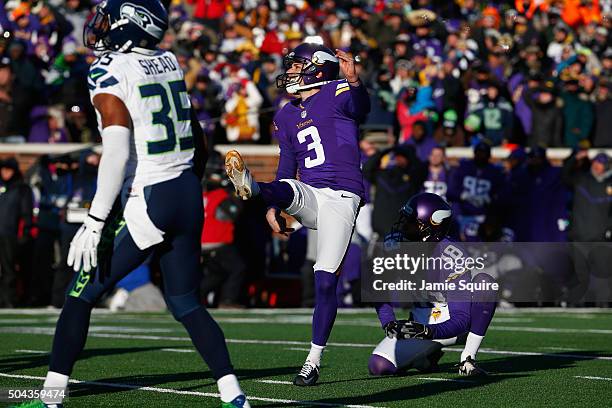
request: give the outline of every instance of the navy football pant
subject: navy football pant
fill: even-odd
[[[217,379],[233,372],[223,333],[207,311],[200,304],[198,290],[201,278],[199,261],[201,228],[203,224],[203,213],[201,188],[197,177],[190,171],[186,171],[178,178],[147,187],[145,191],[148,215],[157,227],[165,232],[164,243],[142,250],[137,247],[126,226],[121,224],[114,238],[114,247],[108,276],[100,276],[100,269],[91,275],[82,272],[76,275],[68,289],[68,297],[57,324],[49,370],[70,376],[74,364],[85,343],[91,310],[104,294],[113,288],[117,282],[139,266],[151,255],[159,259],[163,277],[165,298],[172,315],[185,326],[196,348],[211,369],[213,377]]]

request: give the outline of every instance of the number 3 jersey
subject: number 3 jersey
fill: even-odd
[[[298,173],[300,181],[313,187],[348,191],[358,195],[364,200],[364,187],[361,166],[359,144],[359,124],[364,120],[370,109],[369,96],[364,86],[352,87],[344,79],[323,85],[320,91],[304,101],[298,99],[288,103],[276,114],[273,125],[275,134],[279,141],[280,149],[280,158],[276,180],[295,178]]]
[[[190,117],[190,101],[188,97],[182,71],[174,54],[166,51],[158,51],[152,54],[106,52],[91,65],[88,78],[88,85],[92,101],[96,95],[105,93],[114,95],[123,101],[130,113],[133,129],[133,137],[130,148],[130,156],[126,170],[126,178],[124,182],[144,186],[155,184],[178,177],[182,172],[192,166],[193,150],[193,142]],[[101,124],[99,113],[97,122]]]

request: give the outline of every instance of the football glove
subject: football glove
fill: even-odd
[[[385,335],[389,338],[396,338],[399,331],[398,322],[399,321],[391,321],[387,323],[386,323],[383,328]]]
[[[75,272],[79,272],[82,266],[84,272],[88,272],[93,268],[97,268],[97,247],[100,241],[102,230],[104,226],[104,221],[97,218],[89,214],[85,221],[73,238],[71,242],[67,260],[68,266],[72,266]]]
[[[433,339],[433,334],[432,330],[425,325],[414,321],[408,320],[399,320],[394,323],[397,325],[397,333],[396,337],[399,339],[408,339],[412,338],[417,339]]]

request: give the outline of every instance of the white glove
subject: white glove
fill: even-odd
[[[100,241],[102,230],[104,226],[104,221],[95,218],[91,215],[88,215],[83,224],[73,238],[71,242],[67,260],[68,266],[72,266],[75,272],[80,272],[81,264],[84,272],[88,272],[93,268],[97,268],[97,247]]]

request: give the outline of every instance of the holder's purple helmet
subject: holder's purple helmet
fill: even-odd
[[[450,205],[441,197],[432,193],[421,193],[412,197],[400,210],[400,217],[394,228],[394,230],[410,241],[435,242],[439,241],[447,235],[451,226],[452,212]]]
[[[294,94],[302,90],[318,87],[337,79],[339,72],[339,61],[332,50],[322,45],[313,43],[303,43],[298,46],[284,58],[283,63],[285,70],[289,70],[295,63],[301,64],[301,68],[300,72],[294,73],[285,73],[278,76],[276,82],[278,88],[286,89],[288,93]]]

